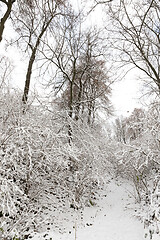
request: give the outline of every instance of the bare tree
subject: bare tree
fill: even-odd
[[[143,109],[139,108],[135,108],[129,117],[117,118],[115,121],[115,136],[118,142],[125,143],[123,144],[131,143],[137,139],[141,137],[144,132],[144,126],[145,112]]]
[[[10,78],[11,78],[11,74],[13,70],[13,66],[11,61],[6,57],[4,56],[0,56],[0,89],[3,91],[7,90],[6,89],[8,90]]]
[[[2,41],[3,31],[4,33],[5,24],[11,13],[13,4],[16,0],[0,0],[0,3],[3,3],[6,8],[7,8],[3,16],[0,21],[0,42]]]
[[[93,3],[89,12],[90,13],[91,12],[96,8],[98,7],[96,6],[107,4],[112,2],[114,0],[103,0],[105,1],[101,0],[103,1],[99,0],[93,0]]]
[[[65,109],[68,109],[68,115],[72,118],[78,120],[80,115],[86,118],[86,115],[89,123],[93,122],[90,119],[94,120],[95,113],[101,104],[99,103],[105,103],[106,109],[109,109],[109,101],[110,85],[105,64],[103,53],[102,44],[102,40],[100,36],[100,32],[96,30],[82,30],[80,18],[82,16],[75,16],[72,14],[67,14],[69,15],[62,20],[63,25],[57,25],[56,36],[52,37],[57,40],[56,47],[52,44],[48,43],[48,50],[44,54],[46,59],[50,60],[52,66],[56,67],[56,73],[54,77],[54,83],[51,79],[50,84],[52,87],[55,83],[55,89],[60,97],[61,106],[65,107]]]
[[[123,118],[117,118],[115,121],[114,127],[115,135],[116,140],[119,142],[126,144],[126,130],[127,128],[125,124],[125,119]]]
[[[117,52],[120,57],[118,58],[120,63],[127,65],[134,66],[142,71],[145,75],[151,82],[156,84],[159,92],[160,92],[160,2],[157,0],[141,1],[133,1],[121,0],[119,5],[110,5],[109,10],[110,15],[112,20],[112,24],[110,28],[107,26],[106,28],[110,30],[111,42],[113,49],[115,49],[114,54],[117,50]]]
[[[32,72],[34,63],[38,54],[39,49],[43,49],[43,39],[46,38],[49,30],[49,27],[56,16],[62,13],[59,7],[64,4],[64,0],[63,3],[59,0],[54,1],[48,0],[43,0],[39,1],[35,0],[33,1],[24,1],[24,4],[20,1],[18,2],[17,7],[14,11],[12,19],[16,30],[18,32],[19,36],[17,43],[22,46],[22,51],[27,51],[29,55],[29,59],[26,76],[24,91],[22,99],[23,103],[26,104],[28,99],[28,95],[30,86]]]

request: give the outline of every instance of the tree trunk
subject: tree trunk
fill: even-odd
[[[33,65],[34,62],[36,57],[36,53],[42,37],[53,18],[53,15],[48,22],[43,24],[42,30],[38,37],[34,48],[32,47],[31,46],[32,52],[29,62],[27,71],[25,84],[22,100],[23,103],[26,104],[28,99],[28,93],[29,93],[31,77]]]
[[[4,31],[5,23],[7,20],[11,12],[12,6],[12,4],[15,2],[11,0],[9,0],[9,1],[5,3],[7,7],[6,13],[4,15],[1,19],[0,22],[0,43],[2,40],[3,33]]]
[[[76,57],[73,62],[73,76],[70,82],[70,89],[69,104],[69,118],[72,118],[73,116],[73,89],[75,80],[76,72],[76,59],[77,61]],[[72,138],[72,129],[70,123],[68,127],[69,145],[70,144],[71,146]]]
[[[36,48],[33,49],[29,62],[27,71],[25,84],[24,91],[22,99],[22,101],[25,105],[27,103],[29,90],[30,86],[30,83],[32,71],[33,64],[35,60],[36,52],[37,48],[39,44],[38,44]]]
[[[68,114],[70,119],[71,117],[72,119],[73,111],[73,83],[71,80],[70,85],[70,93],[69,108],[69,114]],[[68,129],[68,135],[69,139],[68,142],[69,140],[69,145],[71,145],[72,139],[72,129],[70,124],[69,122]]]
[[[77,100],[78,102],[76,103],[76,107],[75,111],[76,109],[75,114],[75,120],[78,121],[79,117],[80,108],[81,106],[82,92],[82,83],[80,78],[79,83],[79,91]]]

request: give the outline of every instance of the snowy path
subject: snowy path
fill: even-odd
[[[70,218],[67,213],[58,216],[61,220],[61,224],[63,224],[63,218],[68,219],[65,229],[65,233],[62,234],[54,232],[49,231],[38,235],[33,238],[33,240],[45,240],[43,239],[50,240],[50,239],[57,240],[118,240],[143,240],[144,231],[143,226],[137,219],[132,216],[134,213],[134,209],[126,210],[126,206],[130,207],[131,198],[127,195],[130,195],[126,188],[128,187],[123,184],[119,185],[114,182],[111,182],[107,187],[107,189],[103,191],[101,199],[97,202],[99,206],[91,207],[86,208],[83,212],[83,216],[72,213],[71,218]]]
[[[113,183],[109,185],[109,193],[106,198],[102,199],[100,205],[102,210],[101,211],[98,215],[94,224],[93,229],[92,228],[88,229],[86,228],[80,231],[79,232],[79,240],[85,239],[100,240],[139,240],[143,239],[143,226],[138,220],[133,217],[132,218],[133,211],[127,210],[126,209],[126,205],[127,205],[131,204],[126,200],[130,199],[124,185],[120,186],[118,186]]]

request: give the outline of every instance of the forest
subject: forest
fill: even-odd
[[[146,231],[142,239],[158,239],[160,235],[160,4],[159,0],[92,0],[88,1],[60,0],[0,0],[0,165],[0,240],[19,240],[30,239],[46,225],[51,223],[45,212],[51,212],[53,208],[67,208],[76,212],[81,211],[87,207],[94,208],[98,192],[106,187],[109,179],[131,184],[134,188],[131,197],[139,208],[136,217],[143,225]],[[111,98],[113,86],[123,79],[128,72],[133,69],[141,73],[138,81],[142,81],[146,99],[152,99],[143,107],[134,109],[129,116],[116,116]],[[19,72],[23,68],[24,74],[17,80],[16,70],[16,62],[20,63]],[[7,53],[11,49],[15,52],[12,58]],[[99,10],[102,14],[101,19],[96,15]],[[18,82],[24,88],[17,88]],[[78,239],[75,232],[74,240]]]

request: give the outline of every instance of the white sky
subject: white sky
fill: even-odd
[[[115,114],[118,115],[128,115],[136,108],[142,107],[142,98],[141,100],[142,94],[142,90],[143,86],[141,81],[138,78],[140,71],[135,70],[137,69],[132,69],[131,71],[127,73],[125,77],[121,80],[112,85],[114,86],[111,87],[113,88],[112,95],[112,101],[115,108]]]

